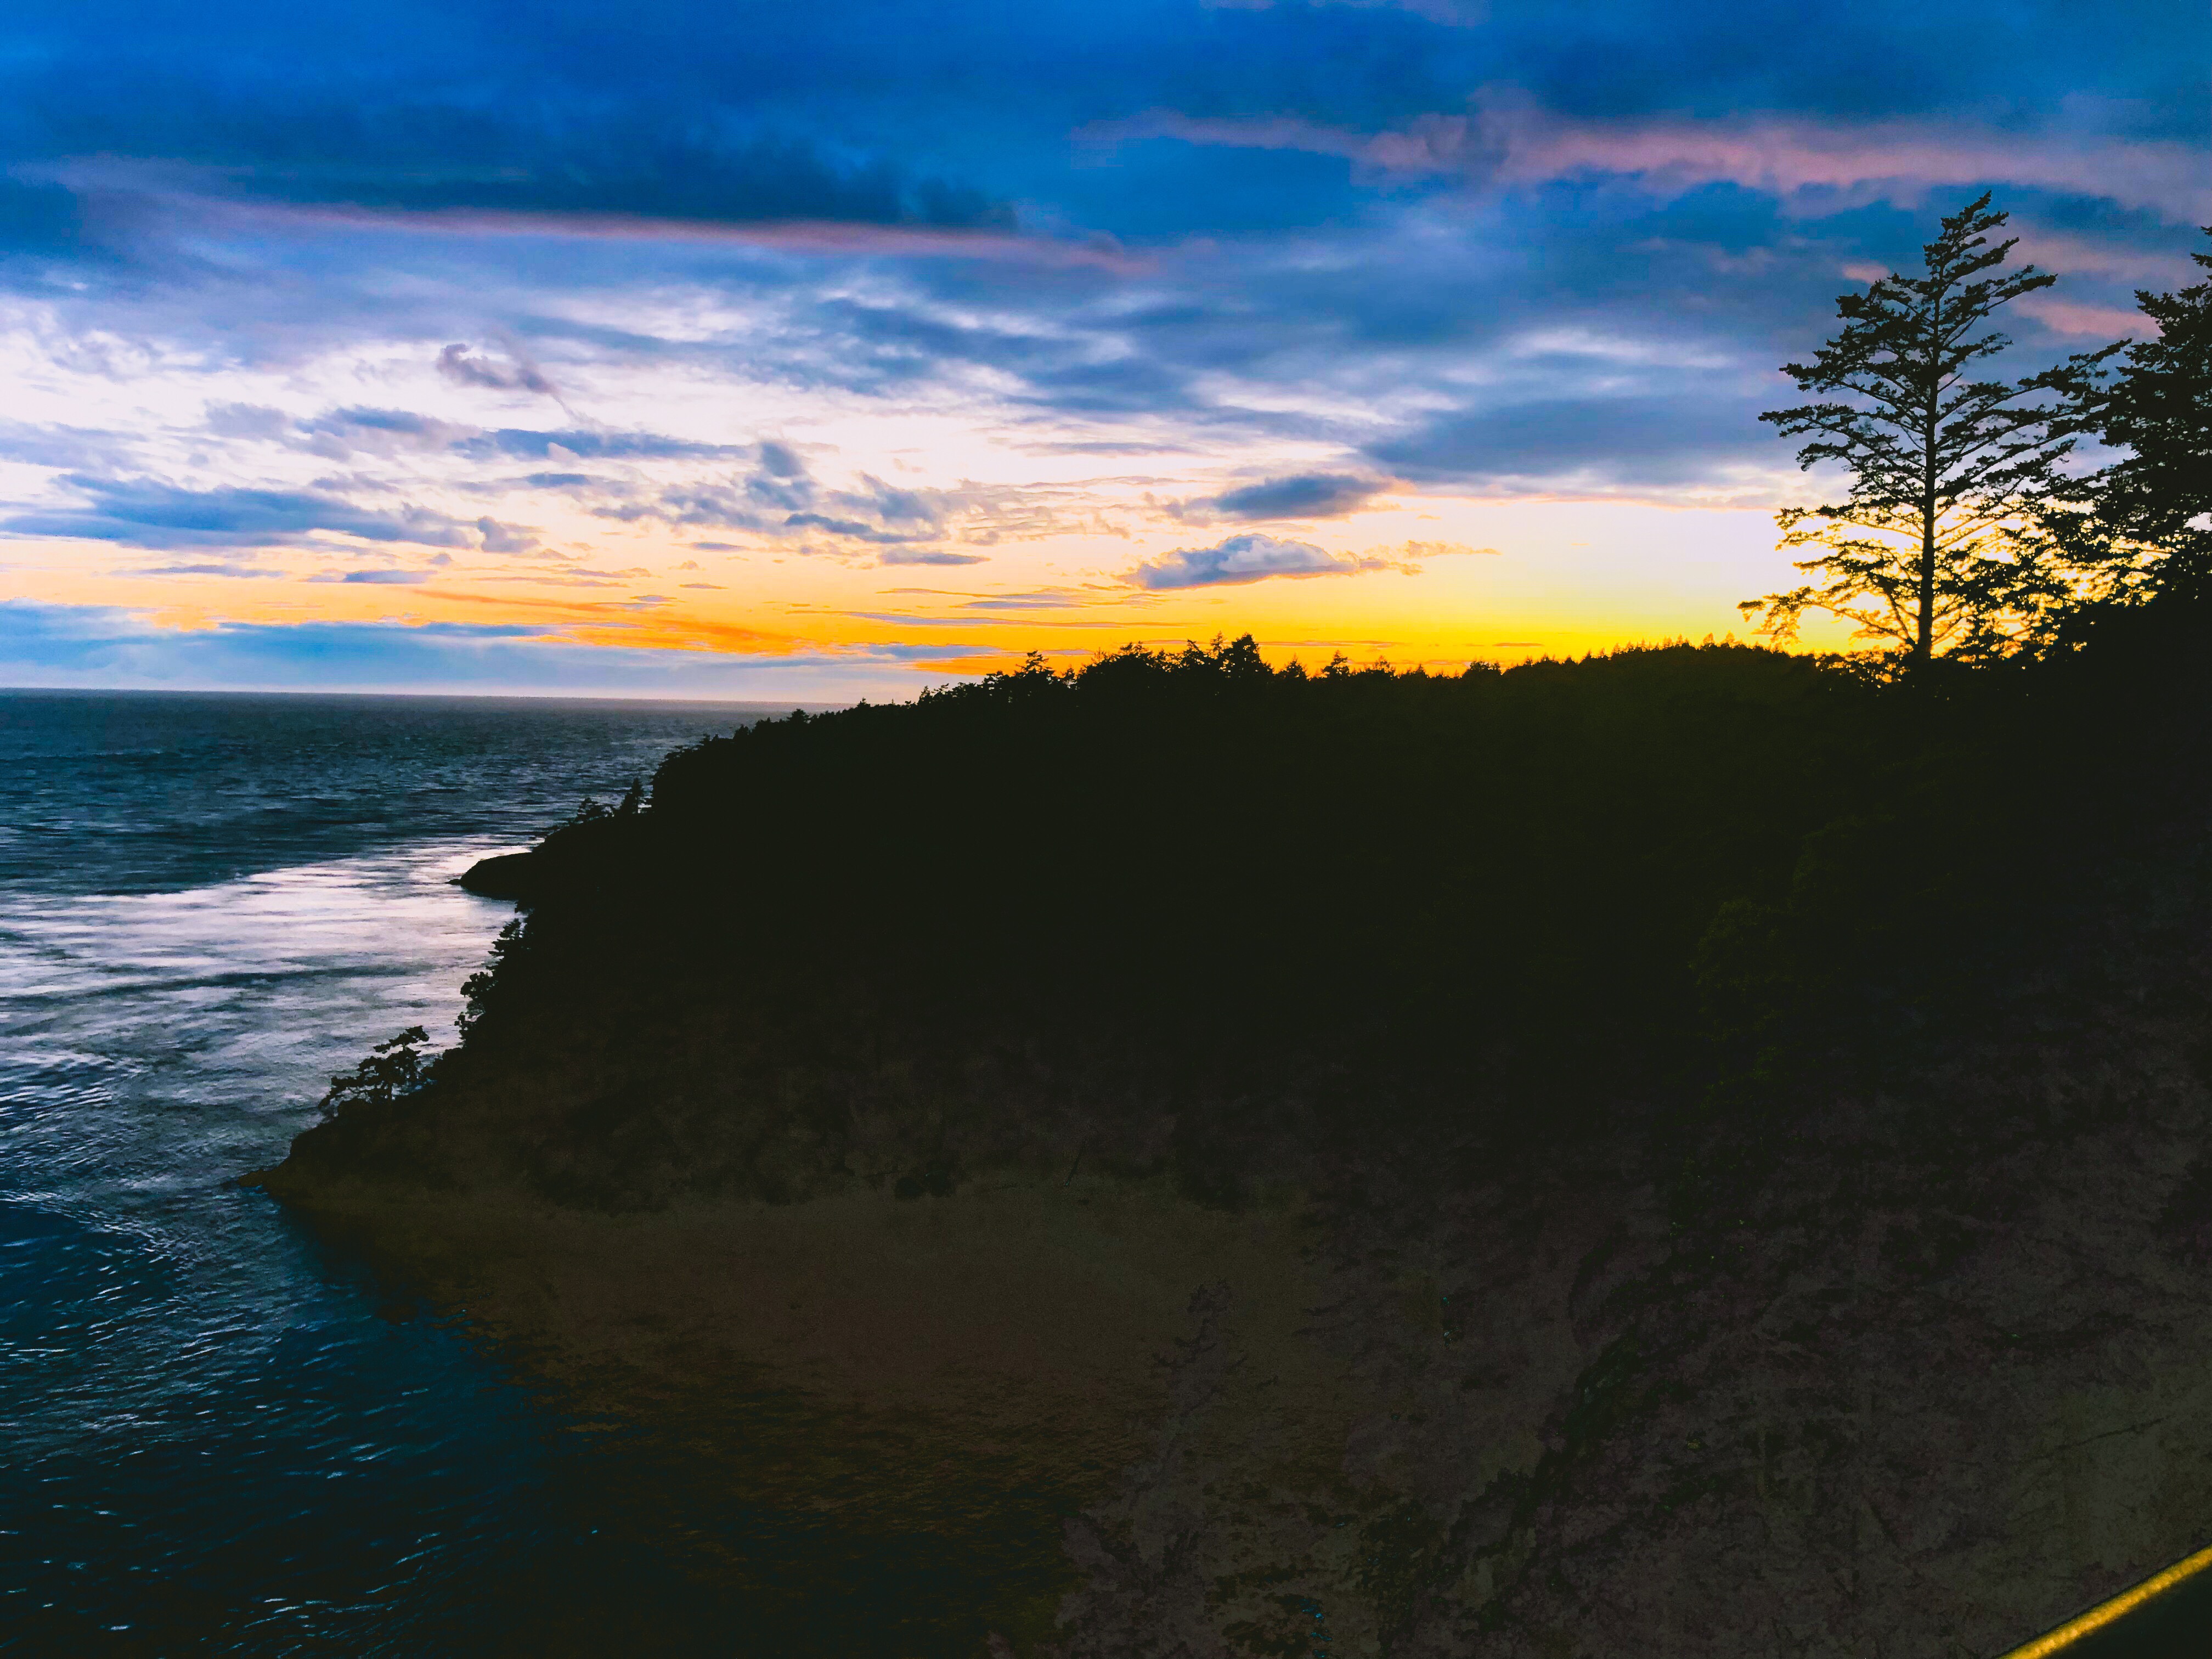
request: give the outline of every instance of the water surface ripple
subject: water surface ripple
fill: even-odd
[[[447,879],[480,855],[517,848],[589,792],[615,793],[672,746],[748,717],[728,706],[0,692],[0,1650],[34,1654],[622,1652],[644,1606],[656,1606],[661,1650],[732,1651],[729,1613],[615,1521],[592,1443],[451,1326],[416,1314],[233,1177],[280,1157],[328,1080],[373,1042],[413,1024],[449,1034],[459,988],[512,908],[460,893]]]

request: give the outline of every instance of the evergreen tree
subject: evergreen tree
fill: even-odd
[[[2156,327],[2156,336],[2129,345],[2120,374],[2107,385],[2094,366],[2106,353],[2075,360],[2080,377],[2073,389],[2079,425],[2096,431],[2121,457],[2082,483],[2081,502],[2061,506],[2047,516],[2046,529],[2056,550],[2087,570],[2088,594],[2094,599],[2125,601],[2162,592],[2203,595],[2212,591],[2212,280],[2171,294],[2136,293],[2139,309]],[[2191,255],[2197,265],[2212,272],[2212,253]]]
[[[2002,270],[2014,241],[1988,240],[2008,216],[1990,210],[1987,193],[1942,222],[1939,237],[1923,247],[1923,276],[1889,275],[1838,302],[1845,326],[1808,363],[1784,366],[1801,391],[1851,396],[1763,414],[1788,437],[1812,436],[1797,455],[1802,468],[1838,460],[1851,472],[1851,491],[1841,502],[1781,511],[1782,548],[1820,550],[1796,567],[1814,580],[1741,606],[1771,637],[1793,638],[1806,611],[1825,611],[1856,625],[1856,637],[1902,650],[1915,668],[1941,653],[1970,658],[1991,654],[2034,627],[2069,593],[2047,539],[2033,533],[2039,508],[2063,487],[2057,464],[2071,450],[2079,420],[2067,402],[2045,402],[2035,394],[2067,389],[2078,366],[2013,381],[1969,379],[1975,365],[2003,351],[2009,338],[1983,325],[2003,305],[2056,282],[2031,266]]]

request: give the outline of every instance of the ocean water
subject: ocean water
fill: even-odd
[[[0,691],[0,1651],[35,1655],[747,1652],[744,1599],[671,1561],[628,1516],[653,1501],[617,1456],[518,1381],[466,1329],[429,1316],[234,1177],[280,1158],[334,1073],[406,1025],[449,1036],[459,990],[513,907],[465,895],[447,880],[479,856],[518,848],[590,793],[614,796],[671,747],[765,713],[731,705]]]

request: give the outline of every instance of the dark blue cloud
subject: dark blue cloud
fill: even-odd
[[[1370,448],[1373,458],[1409,479],[1488,491],[1549,488],[1570,481],[1593,491],[1662,489],[1720,479],[1731,464],[1774,462],[1769,431],[1757,424],[1758,403],[1690,396],[1653,396],[1540,399],[1450,413]]]
[[[1334,517],[1355,512],[1387,487],[1386,483],[1352,475],[1306,473],[1279,477],[1229,490],[1199,505],[1222,517],[1247,520]]]
[[[75,470],[87,470],[112,466],[128,442],[118,434],[104,430],[56,425],[37,425],[15,421],[0,420],[0,459],[33,466]]]
[[[443,547],[473,546],[462,525],[447,515],[418,507],[390,512],[365,509],[324,492],[229,488],[194,490],[147,479],[111,480],[70,473],[59,481],[89,500],[85,506],[21,513],[0,520],[0,529],[17,535],[87,539],[137,547],[169,550],[299,545],[314,532],[330,532],[375,542]]]
[[[763,130],[711,97],[678,109],[642,86],[609,88],[599,74],[573,75],[516,98],[484,100],[476,88],[425,99],[422,72],[440,67],[380,54],[376,71],[336,60],[299,64],[304,74],[254,76],[255,59],[214,59],[203,40],[159,66],[136,58],[128,44],[76,45],[60,61],[16,69],[11,152],[18,162],[125,156],[189,169],[193,189],[244,199],[381,212],[604,217],[729,225],[792,221],[972,230],[1009,228],[1012,209],[973,186],[911,167],[886,151],[844,157],[807,134]],[[67,235],[74,204],[66,200],[21,208],[50,237]],[[112,166],[100,175],[114,185],[157,182],[162,175]],[[96,60],[100,79],[81,78]]]
[[[558,391],[533,363],[510,358],[503,359],[471,351],[463,343],[449,343],[440,352],[436,365],[439,374],[459,385],[493,390],[526,391],[537,395],[558,397]]]
[[[786,444],[771,441],[764,441],[757,446],[762,472],[769,477],[782,480],[796,480],[806,477],[807,469],[802,459]]]
[[[731,459],[757,456],[757,446],[701,443],[646,432],[604,432],[584,429],[545,430],[505,428],[459,439],[453,446],[455,453],[469,459],[489,459],[498,454],[524,459],[546,459],[556,447],[574,458],[611,460]]]
[[[837,519],[817,514],[792,514],[783,522],[787,528],[817,529],[836,536],[878,544],[898,544],[928,538],[924,536],[886,531],[857,520]]]
[[[1176,550],[1138,564],[1127,578],[1133,586],[1154,591],[1245,585],[1279,576],[1298,577],[1355,574],[1371,569],[1393,568],[1389,559],[1332,554],[1313,544],[1253,533],[1233,536],[1212,547]]]
[[[452,430],[447,424],[416,413],[392,409],[354,406],[344,408],[300,422],[301,429],[311,432],[351,430],[375,431],[434,440]]]

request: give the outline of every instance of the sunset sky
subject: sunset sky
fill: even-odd
[[[0,49],[0,684],[560,691],[811,701],[895,697],[1038,650],[1071,664],[1103,647],[1252,631],[1272,655],[1455,665],[1740,628],[1735,604],[1785,581],[1771,512],[1810,488],[1758,412],[1795,398],[1777,368],[1831,331],[1836,295],[1917,255],[1939,216],[1991,187],[2030,258],[2063,280],[2014,308],[2020,368],[2139,330],[2131,290],[2183,286],[2212,205],[2212,27],[2201,0],[1858,0],[1847,6],[1223,0],[15,0]]]

